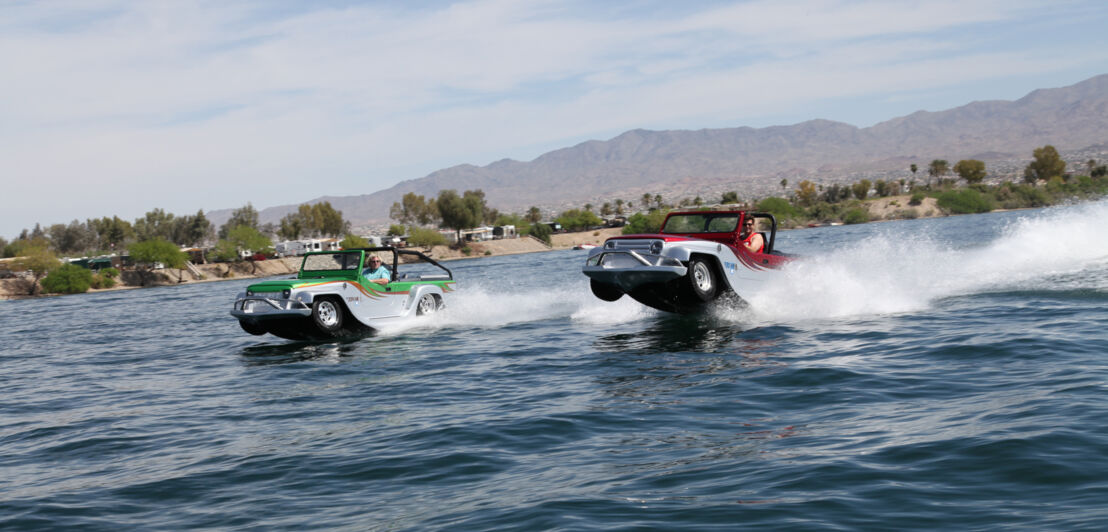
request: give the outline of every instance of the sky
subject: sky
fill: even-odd
[[[938,111],[981,100],[1015,100],[1038,88],[1062,87],[1108,72],[1108,1],[939,0],[888,1],[782,0],[677,2],[480,0],[448,2],[362,1],[226,1],[0,0],[0,237],[13,239],[22,229],[113,215],[131,221],[156,207],[180,215],[252,205],[258,209],[304,202],[321,196],[369,194],[459,163],[482,166],[504,158],[529,161],[549,151],[639,128],[655,130],[782,126],[820,117],[863,127],[920,110]]]

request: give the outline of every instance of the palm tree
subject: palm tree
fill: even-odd
[[[536,223],[542,220],[542,215],[540,210],[537,206],[533,206],[529,208],[526,219],[532,223]]]
[[[931,162],[929,166],[929,179],[928,184],[930,187],[931,183],[930,178],[939,178],[947,173],[949,169],[948,162],[945,160],[936,159]]]

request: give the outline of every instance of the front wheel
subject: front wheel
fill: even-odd
[[[259,336],[266,334],[267,332],[266,328],[257,322],[252,320],[239,320],[239,324],[244,331],[252,335]]]
[[[607,283],[598,282],[594,279],[590,279],[590,288],[593,294],[598,298],[605,301],[613,302],[619,299],[623,296],[624,292],[614,285]]]
[[[312,310],[312,318],[317,327],[323,332],[330,334],[335,334],[341,330],[343,322],[343,313],[341,305],[333,299],[327,298],[320,298],[313,303]]]
[[[691,292],[696,298],[703,302],[708,302],[714,300],[718,292],[718,280],[711,265],[706,259],[700,258],[693,258],[689,261],[686,279]]]

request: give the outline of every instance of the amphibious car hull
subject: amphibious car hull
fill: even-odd
[[[668,312],[679,313],[700,312],[713,303],[745,304],[745,300],[757,294],[779,273],[779,268],[787,259],[782,255],[755,254],[733,246],[705,240],[664,235],[635,235],[610,239],[602,246],[592,250],[582,271],[589,278],[592,291],[600,300],[613,301],[625,295],[649,307]]]
[[[434,313],[444,306],[445,295],[453,290],[454,280],[449,270],[419,252],[383,247],[308,254],[297,278],[262,282],[250,286],[237,297],[230,312],[244,331],[254,335],[272,334],[281,338],[296,340],[323,340],[363,335],[410,317]],[[392,274],[384,285],[366,278],[363,268],[367,252],[393,252],[392,272],[396,272],[399,254],[414,255],[441,269],[445,274]]]

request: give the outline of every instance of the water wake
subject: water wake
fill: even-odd
[[[747,298],[750,308],[716,309],[713,318],[746,325],[921,311],[942,298],[1000,290],[1035,290],[1088,289],[1108,291],[1108,235],[1100,228],[1108,226],[1108,200],[1091,204],[1038,211],[1015,219],[996,233],[972,235],[934,235],[928,220],[922,220],[830,250],[809,254],[789,267],[761,293]],[[567,275],[563,278],[538,280],[516,275],[508,284],[485,281],[460,284],[459,290],[449,296],[447,308],[429,319],[416,318],[392,325],[381,334],[399,334],[413,329],[464,328],[497,328],[522,323],[566,319],[585,325],[615,325],[639,321],[659,313],[625,297],[611,304],[593,297],[583,276]],[[579,262],[566,263],[565,272],[579,271]]]
[[[870,237],[839,249],[807,257],[790,265],[783,275],[750,301],[756,318],[773,322],[919,311],[942,298],[999,290],[1107,289],[1106,275],[1099,274],[1108,268],[1108,234],[1102,230],[1108,226],[1108,201],[1040,211],[1009,223],[998,235],[964,235],[979,240],[954,247],[949,241],[918,232],[919,224],[907,224],[902,231]]]
[[[449,296],[447,307],[429,319],[415,318],[392,324],[378,333],[392,335],[419,328],[496,328],[522,323],[563,319],[569,319],[579,323],[604,325],[631,322],[656,312],[626,297],[614,303],[609,303],[598,300],[589,291],[587,282],[575,279],[557,285],[542,287],[513,287],[508,289],[482,284],[463,287]]]

